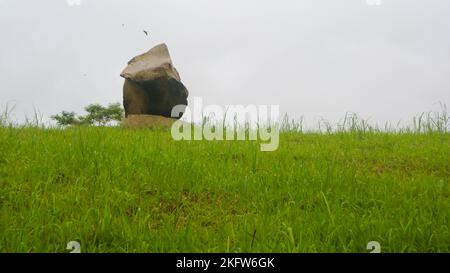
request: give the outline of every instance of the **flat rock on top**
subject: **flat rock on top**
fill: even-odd
[[[158,78],[164,77],[173,78],[179,81],[181,81],[180,77],[177,71],[174,67],[166,44],[160,44],[151,49],[147,52],[143,54],[137,56],[133,58],[128,62],[128,66],[122,71],[121,76],[124,78],[137,82],[142,82],[151,81]]]

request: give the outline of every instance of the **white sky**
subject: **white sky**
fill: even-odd
[[[190,93],[189,102],[196,96],[202,97],[204,104],[279,104],[281,112],[286,113],[293,118],[304,116],[308,121],[322,117],[333,122],[343,117],[348,110],[379,123],[405,121],[420,112],[440,109],[439,102],[450,105],[450,0],[381,0],[381,6],[368,5],[366,0],[280,0],[81,0],[80,6],[69,6],[66,0],[0,0],[0,106],[16,104],[15,117],[21,120],[25,115],[32,116],[35,107],[46,117],[64,110],[82,112],[83,107],[90,103],[122,102],[122,79],[119,75],[129,59],[162,42],[167,43],[174,63]],[[144,29],[151,33],[148,37],[143,34]]]

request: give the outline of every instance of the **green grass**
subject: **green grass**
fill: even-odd
[[[383,252],[450,252],[449,214],[450,210],[450,134],[445,132],[381,132],[374,130],[353,130],[330,133],[285,132],[281,134],[279,149],[275,152],[259,152],[259,143],[248,141],[173,141],[169,132],[162,130],[129,130],[118,128],[83,127],[64,129],[22,128],[5,126],[0,128],[0,252],[65,252],[67,242],[75,240],[81,242],[82,252],[368,252],[365,247],[369,241],[379,241]]]

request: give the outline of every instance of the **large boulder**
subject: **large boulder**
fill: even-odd
[[[188,91],[182,83],[178,72],[173,65],[167,46],[163,43],[143,54],[135,57],[128,62],[128,66],[122,71],[121,75],[125,80],[123,91],[123,101],[125,112],[125,116],[132,115],[158,115],[166,117],[171,117],[173,107],[177,105],[182,105],[180,115],[176,118],[181,118],[187,103]]]

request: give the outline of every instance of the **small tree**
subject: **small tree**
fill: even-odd
[[[75,113],[73,112],[62,111],[60,114],[55,115],[51,116],[51,119],[55,120],[59,125],[64,126],[79,124],[80,122],[81,121],[77,118]]]
[[[105,108],[105,112],[104,114],[107,119],[107,122],[115,121],[119,122],[123,119],[124,115],[124,110],[121,105],[120,103],[111,103],[113,104],[109,104],[107,108]]]
[[[105,108],[99,104],[91,104],[85,107],[85,111],[88,113],[83,119],[86,123],[87,124],[105,125],[106,123],[105,118]]]

